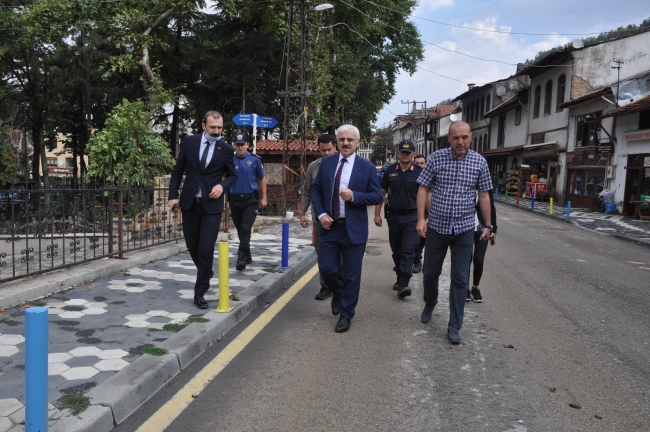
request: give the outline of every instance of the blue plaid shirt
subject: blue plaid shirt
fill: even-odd
[[[469,149],[463,159],[459,160],[452,154],[451,148],[445,148],[437,151],[428,156],[426,166],[418,178],[418,183],[429,188],[432,193],[432,201],[429,209],[428,228],[442,234],[458,234],[471,230],[475,230],[475,215],[476,191],[487,191],[493,188],[486,160],[481,155]]]

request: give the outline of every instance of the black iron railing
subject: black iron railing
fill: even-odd
[[[110,185],[96,183],[82,184],[80,189],[63,188],[39,189],[29,189],[14,187],[0,191],[0,283],[71,266],[77,264],[104,258],[122,258],[128,252],[182,239],[181,221],[179,212],[170,215],[167,208],[168,184],[165,178],[158,178],[148,187],[133,186],[120,179],[116,184]]]

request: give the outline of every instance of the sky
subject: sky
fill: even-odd
[[[410,106],[400,103],[408,101],[427,102],[428,108],[447,98],[454,98],[467,90],[467,84],[472,83],[479,85],[507,77],[515,73],[516,63],[531,59],[540,51],[570,42],[575,39],[588,37],[632,23],[637,24],[650,16],[650,0],[621,0],[617,1],[591,0],[497,0],[487,1],[465,0],[421,0],[411,16],[411,21],[418,27],[424,47],[424,58],[418,65],[418,70],[411,76],[404,72],[399,75],[395,85],[396,96],[379,113],[376,123],[377,128],[388,126],[395,116],[410,111]],[[469,27],[482,30],[471,30],[434,23],[419,18],[424,18],[458,26]],[[497,60],[510,64],[474,59],[463,54],[490,60]],[[506,33],[489,32],[485,30],[498,30]],[[536,33],[544,35],[519,34],[515,33]],[[433,73],[450,77],[443,78]],[[450,51],[436,47],[433,43]],[[591,35],[577,34],[596,33]]]

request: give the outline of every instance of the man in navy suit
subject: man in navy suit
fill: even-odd
[[[348,331],[358,301],[363,257],[368,237],[368,217],[367,206],[373,206],[382,202],[382,194],[375,167],[372,163],[354,154],[360,143],[359,129],[351,125],[343,125],[336,131],[338,147],[340,153],[323,158],[312,187],[312,207],[320,222],[320,249],[318,259],[319,268],[325,282],[332,292],[331,310],[334,315],[341,315],[334,330],[339,333]],[[344,279],[339,281],[338,276],[341,253]]]
[[[180,196],[180,206],[183,218],[182,226],[187,248],[197,269],[197,275],[194,291],[194,304],[201,309],[209,308],[204,296],[205,292],[209,289],[214,257],[214,250],[219,230],[224,204],[224,193],[235,183],[236,175],[233,160],[234,151],[232,147],[220,138],[223,127],[223,117],[218,111],[207,111],[202,122],[203,133],[189,136],[183,140],[175,166],[171,174],[168,206],[171,213],[179,203],[179,189],[184,173],[186,178]]]

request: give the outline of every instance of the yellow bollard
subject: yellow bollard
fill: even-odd
[[[550,201],[550,205],[549,209],[551,216],[553,213],[553,198],[550,198],[549,203]]]
[[[235,308],[229,306],[229,257],[228,242],[219,242],[218,247],[218,265],[219,271],[218,275],[219,279],[219,307],[213,311],[215,312],[222,313],[227,313],[233,310]]]

